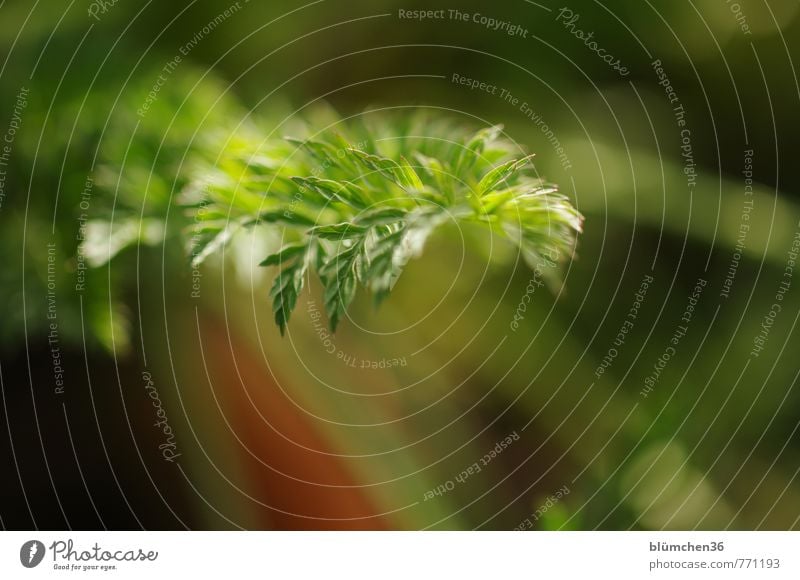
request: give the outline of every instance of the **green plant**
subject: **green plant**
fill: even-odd
[[[514,155],[518,150],[497,125],[471,133],[445,120],[436,120],[426,115],[398,116],[372,112],[365,121],[346,123],[334,119],[333,128],[302,138],[275,139],[253,146],[252,140],[235,137],[216,161],[196,170],[197,177],[181,199],[190,209],[190,251],[195,268],[209,255],[221,248],[238,230],[265,224],[279,229],[281,246],[260,264],[279,268],[270,293],[276,322],[283,334],[308,274],[315,272],[321,281],[331,329],[335,330],[355,295],[358,284],[370,290],[378,303],[389,293],[409,259],[420,254],[431,233],[448,223],[479,224],[514,243],[530,266],[538,267],[544,258],[562,260],[572,249],[583,218],[557,188],[533,175],[530,155]]]

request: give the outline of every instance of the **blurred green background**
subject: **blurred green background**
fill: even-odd
[[[450,18],[451,4],[387,1],[107,3],[41,1],[0,3],[0,132],[6,139],[0,211],[1,384],[4,413],[2,523],[5,528],[526,529],[797,529],[800,511],[796,326],[800,303],[793,262],[800,222],[797,171],[800,90],[795,69],[800,5],[795,2],[633,3],[459,2],[467,20]],[[345,117],[376,107],[425,107],[473,126],[502,123],[510,136],[535,154],[536,170],[567,193],[587,219],[575,259],[565,267],[562,286],[534,293],[518,331],[509,328],[532,274],[501,247],[467,243],[451,231],[435,237],[379,310],[362,296],[331,343],[319,339],[310,313],[323,302],[317,286],[302,295],[287,338],[271,322],[268,273],[254,267],[270,244],[269,231],[253,230],[193,275],[184,253],[185,216],[175,204],[194,154],[213,159],[223,142],[242,126],[264,138],[284,135],[294,117],[324,100]],[[592,32],[597,45],[625,64],[627,76],[609,66],[575,31]],[[505,90],[502,96],[453,82],[454,73]],[[689,324],[681,320],[699,279],[706,281]],[[400,10],[444,10],[444,18],[402,19]],[[514,36],[484,25],[481,16],[520,27]],[[645,278],[651,281],[635,318],[628,317]],[[657,60],[675,94],[673,104],[659,80]],[[80,244],[88,229],[101,244]],[[679,127],[674,108],[681,105],[686,125]]]

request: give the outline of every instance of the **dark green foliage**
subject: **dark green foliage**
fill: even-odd
[[[262,265],[271,265],[286,266],[277,274],[270,292],[270,296],[273,302],[273,308],[275,321],[283,334],[299,295],[304,285],[304,279],[308,265],[307,257],[308,246],[287,246],[276,254],[266,259]]]

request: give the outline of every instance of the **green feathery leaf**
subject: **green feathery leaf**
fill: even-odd
[[[532,156],[519,158],[511,153],[520,149],[501,136],[502,126],[489,127],[470,134],[455,124],[439,119],[396,117],[371,112],[369,122],[337,125],[336,131],[313,133],[313,139],[292,139],[252,143],[252,151],[247,151],[247,141],[237,141],[236,149],[190,181],[184,203],[195,222],[191,230],[193,264],[222,247],[239,228],[260,225],[273,228],[290,241],[260,264],[279,268],[270,292],[277,325],[283,334],[309,271],[317,272],[324,289],[324,301],[331,329],[335,331],[355,296],[360,283],[380,302],[389,294],[410,259],[421,254],[429,237],[446,223],[463,221],[484,225],[517,246],[523,258],[534,267],[546,260],[550,266],[571,256],[583,218],[557,187],[530,176],[525,170]]]
[[[273,283],[270,293],[273,303],[273,309],[275,321],[283,335],[300,293],[304,285],[304,280],[308,265],[306,258],[308,246],[302,246],[302,252],[296,251],[295,247],[286,247],[277,254],[269,257],[265,262],[271,261],[278,264],[284,263],[279,254],[294,254],[293,258],[286,256],[289,260],[289,264],[279,272]]]

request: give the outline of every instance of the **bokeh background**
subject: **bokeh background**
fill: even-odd
[[[2,408],[0,522],[5,529],[794,529],[800,520],[797,360],[800,281],[797,273],[800,97],[797,72],[800,3],[778,0],[601,2],[459,1],[467,20],[451,18],[452,3],[384,1],[115,2],[0,1],[0,185],[0,380]],[[587,219],[574,260],[565,265],[560,284],[534,292],[518,331],[510,327],[532,275],[524,263],[446,231],[435,237],[379,310],[362,295],[332,341],[319,340],[311,313],[322,304],[318,287],[306,291],[284,339],[271,322],[268,273],[252,266],[270,244],[269,233],[253,231],[194,273],[185,256],[178,197],[187,153],[252,122],[267,137],[281,136],[287,117],[313,109],[324,101],[345,117],[376,107],[426,107],[477,128],[498,123],[535,157],[536,170],[567,193]],[[626,75],[610,66],[575,32],[582,30],[626,67]],[[402,19],[400,10],[445,10],[445,18]],[[454,73],[499,88],[495,94],[452,82]],[[485,26],[480,15],[517,26],[517,34]],[[82,244],[88,231],[104,243]]]

